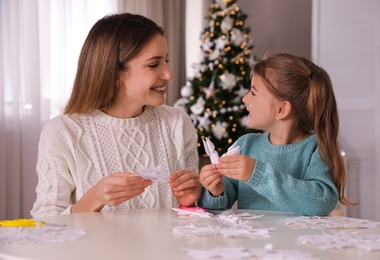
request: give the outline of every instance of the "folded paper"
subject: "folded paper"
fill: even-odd
[[[214,145],[208,137],[206,137],[202,139],[205,151],[210,158],[212,164],[214,164],[218,163],[219,154],[217,152]],[[222,157],[225,156],[236,154],[239,152],[240,148],[240,147],[236,145],[236,143],[233,144],[233,145],[229,147],[226,153],[222,155]]]
[[[149,179],[150,180],[159,182],[166,183],[170,182],[170,178],[168,174],[166,174],[164,170],[160,167],[162,166],[158,166],[155,168],[147,168],[140,170],[140,172],[139,176],[145,179]]]

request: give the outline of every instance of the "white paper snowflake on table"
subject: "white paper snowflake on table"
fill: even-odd
[[[240,225],[247,224],[248,222],[248,220],[250,220],[263,217],[265,215],[256,215],[249,213],[236,213],[232,210],[228,210],[223,212],[218,215],[216,215],[217,220],[221,222],[227,222],[233,224]]]
[[[212,218],[217,220],[220,222],[225,222],[233,224],[243,224],[247,223],[244,221],[263,217],[265,215],[256,215],[249,213],[235,213],[232,209],[230,210],[223,211],[217,214],[215,214],[211,213],[206,210],[199,207],[179,207],[177,208],[172,208],[172,210],[177,212],[176,213],[181,217],[186,217],[193,218],[191,217],[206,218]]]
[[[328,217],[320,217],[316,216],[312,217],[302,216],[300,217],[290,218],[283,221],[282,224],[289,225],[305,229],[355,229],[359,228],[368,229],[380,227],[380,223],[378,222],[362,219],[353,218],[345,217],[332,216]]]
[[[217,247],[217,248],[206,250],[184,249],[187,253],[187,255],[193,259],[229,259],[227,260],[236,259],[240,259],[275,260],[314,260],[314,259],[311,253],[298,251],[294,250],[284,250],[269,248],[255,248],[233,247]]]
[[[192,223],[185,225],[173,227],[172,232],[177,235],[188,236],[215,236],[220,238],[239,237],[257,237],[270,238],[270,231],[275,230],[271,228],[261,229],[254,228],[250,225],[248,220],[251,220],[262,217],[264,215],[256,215],[248,213],[236,213],[232,210],[228,210],[220,213],[215,214],[211,213],[206,210],[199,207],[181,207],[172,209],[181,217],[196,218],[200,220],[206,221],[206,223],[196,224]]]
[[[321,249],[334,249],[355,248],[367,251],[380,251],[380,234],[361,234],[357,232],[340,232],[338,233],[328,233],[309,235],[299,236],[296,240],[303,244],[309,244],[313,246],[317,247]]]
[[[176,211],[177,215],[178,215],[183,218],[185,217],[188,218],[196,217],[197,218],[212,218],[214,215],[201,208],[197,207],[179,207],[177,208],[172,208],[173,211]]]
[[[187,236],[213,236],[221,238],[244,237],[253,237],[270,238],[270,231],[275,230],[273,229],[263,228],[259,229],[246,225],[233,226],[213,225],[196,225],[192,223],[188,223],[190,224],[179,226],[175,226],[172,230],[173,234]]]
[[[72,241],[80,238],[86,235],[86,232],[80,229],[72,229],[52,227],[44,227],[39,228],[30,227],[4,228],[0,229],[0,245],[7,245],[15,243],[21,243],[24,245],[30,244],[47,243],[59,243],[67,241]]]

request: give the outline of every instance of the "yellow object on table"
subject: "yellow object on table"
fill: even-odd
[[[38,226],[40,227],[44,225],[45,223],[46,222],[29,219],[15,219],[13,220],[0,220],[0,226],[3,227],[31,227]]]

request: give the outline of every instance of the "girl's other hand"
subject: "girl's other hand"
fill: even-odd
[[[214,164],[210,164],[205,166],[201,169],[200,176],[200,182],[212,195],[216,197],[222,194],[224,190],[224,186],[223,177],[218,170],[216,165]]]

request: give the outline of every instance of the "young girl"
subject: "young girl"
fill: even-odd
[[[255,64],[252,71],[251,90],[244,96],[243,101],[249,112],[247,125],[251,128],[261,130],[264,134],[247,134],[239,138],[237,142],[241,149],[239,154],[221,157],[218,164],[211,164],[203,167],[200,174],[200,182],[208,190],[203,190],[197,205],[210,209],[223,209],[230,208],[236,200],[238,208],[245,209],[289,211],[302,215],[327,215],[335,208],[338,199],[344,204],[349,204],[344,195],[346,176],[345,168],[338,141],[339,122],[336,102],[333,91],[331,81],[326,71],[305,58],[286,53],[279,53],[268,57]]]
[[[106,210],[157,208],[171,208],[179,205],[190,206],[194,204],[201,191],[198,172],[197,135],[189,116],[182,111],[165,105],[166,83],[174,77],[168,65],[168,49],[163,30],[151,20],[139,15],[126,13],[107,16],[99,20],[90,31],[84,44],[78,62],[78,68],[72,93],[63,114],[49,121],[41,133],[38,155],[37,170],[39,181],[36,189],[37,195],[31,214],[34,218],[63,214]],[[171,183],[152,182],[139,176],[140,170],[159,167]]]

